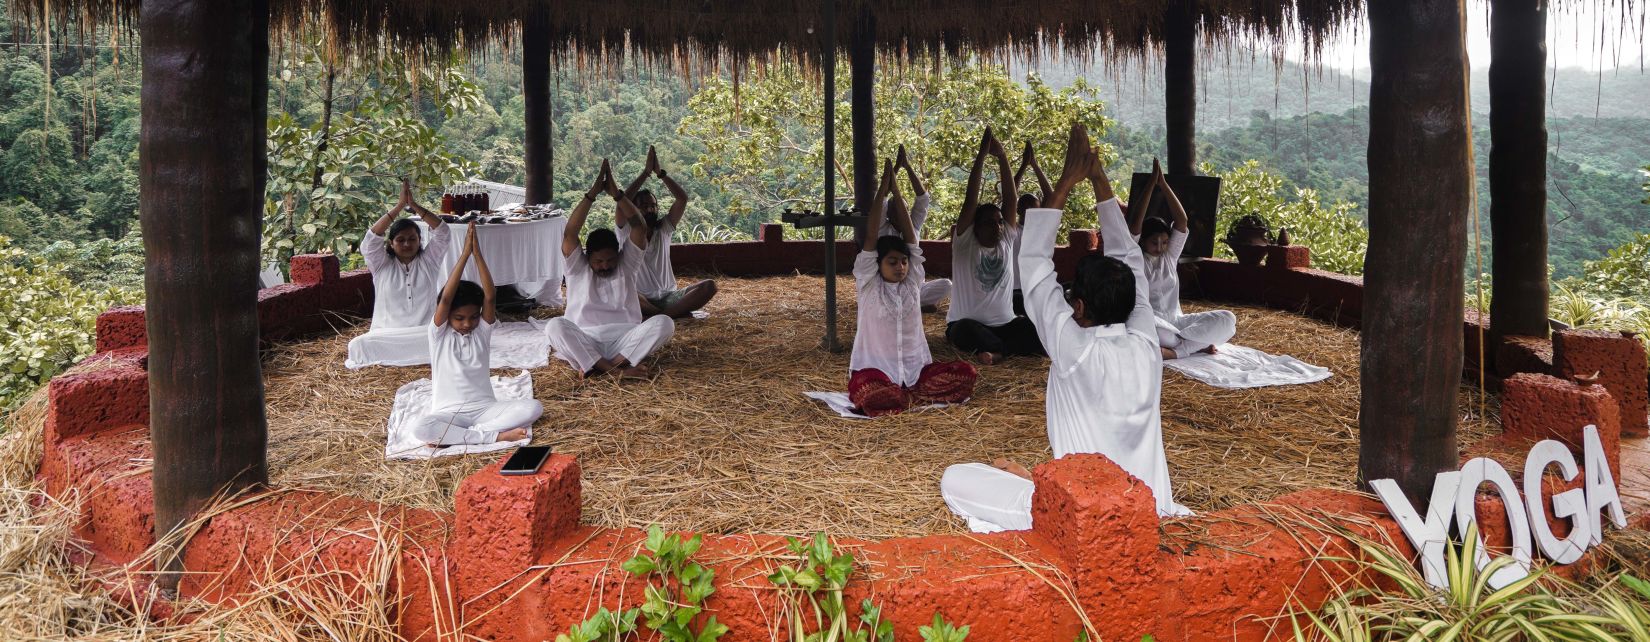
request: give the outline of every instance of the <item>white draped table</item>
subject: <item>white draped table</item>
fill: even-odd
[[[561,244],[567,218],[559,216],[530,222],[483,225],[477,225],[477,239],[496,285],[515,285],[522,295],[534,297],[540,304],[552,307],[563,307],[561,283],[563,272]],[[466,224],[450,223],[452,237],[447,254],[443,259],[443,272],[448,274],[463,252]],[[463,279],[479,281],[478,272],[473,264],[466,267]],[[428,229],[421,220],[418,224],[427,239]]]

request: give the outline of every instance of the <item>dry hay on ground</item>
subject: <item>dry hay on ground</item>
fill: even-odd
[[[536,396],[547,406],[534,440],[578,457],[583,468],[584,523],[607,526],[661,525],[686,531],[803,534],[815,531],[874,538],[963,531],[938,498],[938,479],[947,465],[1006,456],[1031,466],[1050,458],[1042,417],[1047,361],[1025,357],[983,369],[974,400],[965,405],[869,421],[844,420],[801,392],[845,389],[848,355],[819,351],[823,279],[811,276],[723,280],[709,319],[684,322],[658,357],[654,382],[583,381],[558,361],[533,373]],[[1164,433],[1176,499],[1197,510],[1212,510],[1312,487],[1352,487],[1357,462],[1358,334],[1286,312],[1237,305],[1240,343],[1331,368],[1335,377],[1313,385],[1223,391],[1167,372],[1163,395]],[[275,483],[336,490],[371,499],[448,511],[459,480],[500,455],[459,456],[427,461],[384,461],[385,424],[395,389],[427,374],[426,368],[371,368],[353,373],[342,367],[348,340],[366,329],[359,325],[330,337],[275,347],[263,363],[270,422],[270,465]],[[1477,418],[1478,394],[1463,388],[1461,444],[1471,444],[1495,428]],[[960,358],[943,340],[944,317],[926,316],[935,359]],[[855,321],[852,287],[842,287],[842,340],[851,344]]]

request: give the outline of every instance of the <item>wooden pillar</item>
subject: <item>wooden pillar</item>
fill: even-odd
[[[880,167],[876,154],[874,124],[875,56],[875,18],[868,6],[862,6],[854,25],[850,44],[852,144],[854,174],[855,204],[860,213],[868,212],[877,189]],[[875,234],[876,230],[861,230],[861,233]]]
[[[553,155],[551,137],[550,59],[551,33],[548,11],[541,6],[531,12],[522,24],[523,80],[523,91],[525,118],[525,204],[546,204],[552,201]]]
[[[1462,0],[1413,0],[1406,2],[1378,2],[1369,4],[1371,46],[1370,133],[1368,157],[1370,204],[1361,353],[1360,480],[1393,478],[1414,501],[1424,502],[1437,472],[1458,468],[1456,436],[1458,386],[1462,373],[1464,263],[1471,203],[1466,62]]]
[[[1177,0],[1169,5],[1165,17],[1165,122],[1167,154],[1167,173],[1174,175],[1196,175],[1196,56],[1195,39],[1197,27],[1190,0]]]
[[[829,352],[839,353],[845,350],[838,333],[836,235],[836,227],[831,217],[836,209],[835,123],[836,103],[836,57],[835,0],[824,0],[823,5],[823,21],[821,53],[823,66],[824,130],[824,159],[823,164],[824,186],[823,213],[827,216],[824,228],[825,240],[825,328],[820,347]]]
[[[1491,303],[1491,331],[1493,336],[1520,335],[1543,337],[1548,336],[1548,246],[1546,173],[1547,137],[1545,122],[1546,60],[1545,29],[1547,17],[1546,0],[1493,0],[1490,21],[1491,59],[1489,78],[1491,147],[1489,159],[1489,179],[1491,200],[1493,295]]]
[[[155,529],[158,539],[189,519],[214,496],[266,482],[265,452],[267,435],[259,352],[258,295],[260,240],[265,183],[268,40],[268,0],[144,0],[140,14],[142,70],[140,157],[140,210],[145,252],[148,344]],[[166,555],[159,561],[163,570],[179,570],[181,561]],[[175,586],[176,573],[162,575]]]

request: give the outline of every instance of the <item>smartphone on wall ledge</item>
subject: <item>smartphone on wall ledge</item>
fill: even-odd
[[[500,475],[532,475],[538,472],[553,450],[550,445],[531,445],[517,448],[513,454],[500,469]]]

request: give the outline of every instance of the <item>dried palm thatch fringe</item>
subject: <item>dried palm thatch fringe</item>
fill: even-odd
[[[583,381],[558,361],[534,374],[536,397],[547,406],[534,440],[579,457],[582,469],[585,524],[644,527],[649,524],[710,533],[759,532],[801,536],[819,531],[868,539],[963,531],[938,498],[938,478],[947,465],[1007,456],[1030,467],[1051,457],[1044,426],[1045,359],[1020,358],[983,369],[975,398],[966,405],[869,421],[843,421],[801,392],[844,389],[849,356],[818,351],[821,278],[724,279],[710,319],[684,322],[658,357],[653,382],[620,384],[610,379]],[[1162,410],[1166,446],[1177,499],[1198,510],[1212,510],[1318,487],[1352,488],[1357,467],[1358,334],[1286,312],[1239,306],[1239,343],[1331,368],[1336,376],[1318,384],[1247,390],[1220,390],[1169,372],[1165,379]],[[448,512],[459,480],[499,456],[495,454],[388,463],[382,459],[386,420],[396,388],[428,374],[427,368],[343,370],[347,341],[365,329],[357,326],[332,337],[280,346],[267,353],[265,367],[271,476],[276,484],[338,491],[374,500]],[[1494,416],[1478,421],[1475,401],[1463,392],[1461,444],[1470,445],[1499,430]],[[944,315],[928,315],[927,330],[936,360],[963,358],[943,342]],[[853,337],[853,291],[843,288],[844,340]]]

